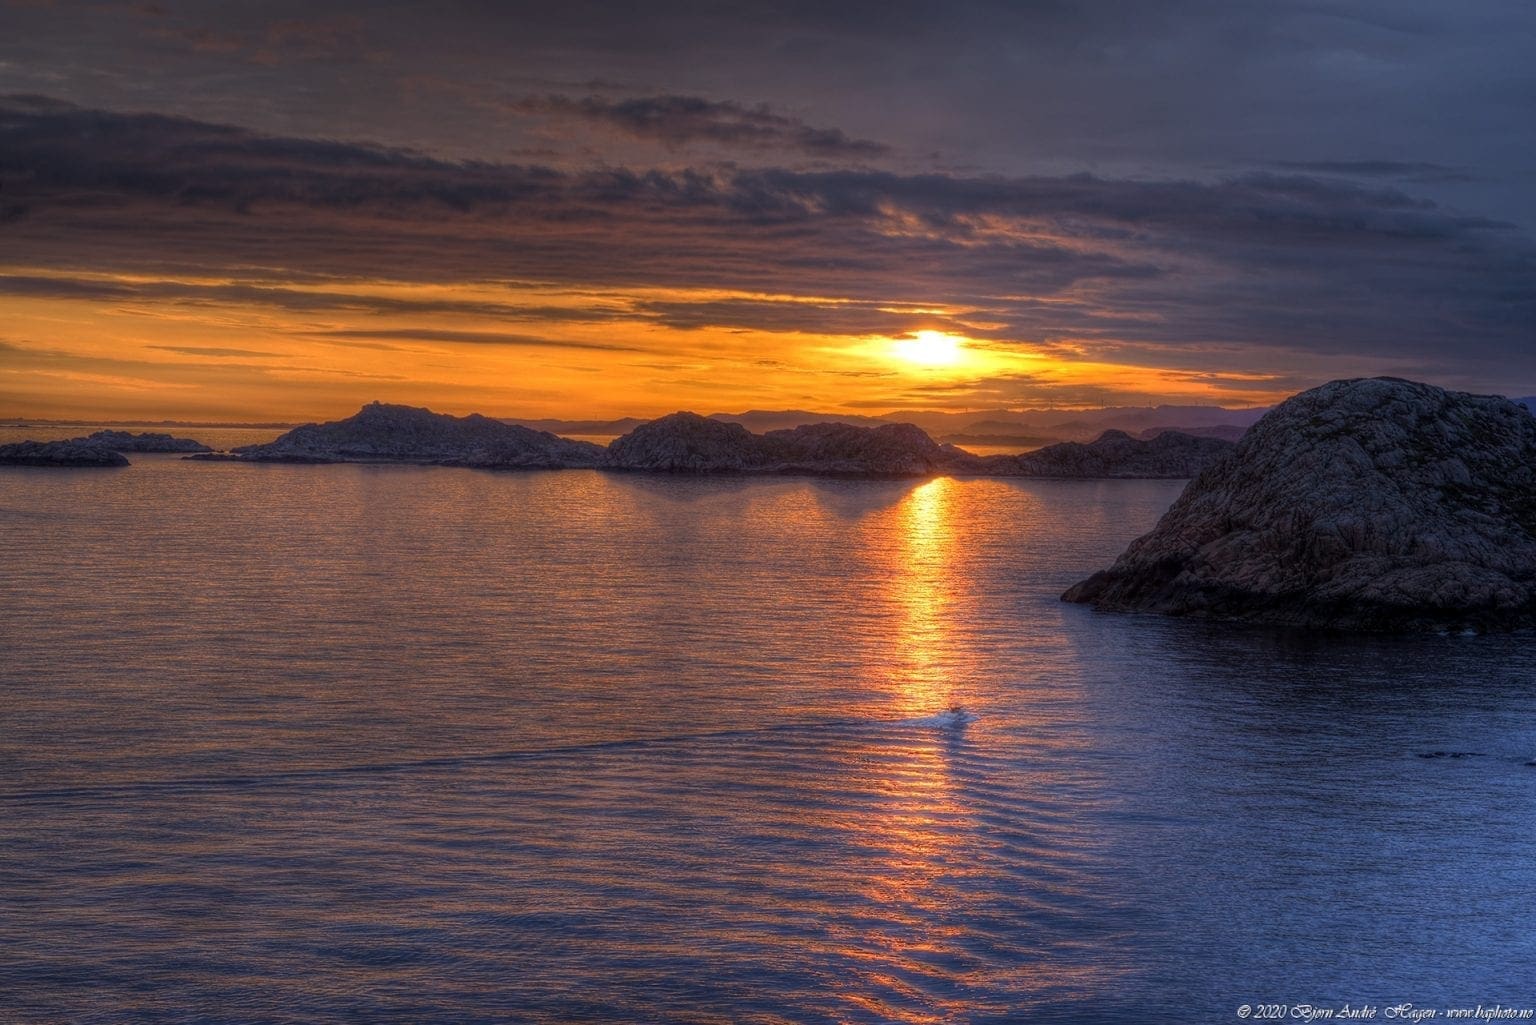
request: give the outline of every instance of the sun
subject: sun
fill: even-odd
[[[921,330],[914,333],[912,337],[895,340],[892,345],[892,353],[899,358],[919,365],[933,367],[955,366],[965,358],[965,349],[962,338],[932,330]]]

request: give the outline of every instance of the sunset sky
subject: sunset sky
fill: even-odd
[[[502,416],[591,418],[759,408],[850,412],[1192,402],[1257,405],[1334,377],[1387,373],[1485,392],[1536,394],[1536,7],[1527,0],[1215,0],[971,3],[603,3],[65,2],[0,0],[0,417],[307,420],[345,415],[371,398]]]

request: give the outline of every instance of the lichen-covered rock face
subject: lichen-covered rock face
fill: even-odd
[[[118,452],[181,453],[207,453],[213,451],[209,446],[191,439],[179,438],[163,433],[146,432],[137,434],[115,430],[99,430],[86,437],[85,441],[101,445]]]
[[[373,402],[348,419],[296,428],[269,443],[234,450],[241,460],[260,462],[405,462],[466,466],[492,469],[597,467],[604,459],[602,447],[472,414],[464,417],[434,413],[426,409]]]
[[[120,467],[130,465],[129,461],[117,451],[94,442],[81,439],[69,439],[49,442],[27,441],[12,444],[0,445],[0,465],[11,465],[53,467]]]
[[[1072,587],[1062,598],[1103,608],[1343,630],[1393,631],[1520,628],[1536,625],[1536,418],[1516,403],[1391,378],[1335,381],[1289,399],[1260,420],[1230,452],[1194,479],[1152,532],[1134,542],[1113,566]]]

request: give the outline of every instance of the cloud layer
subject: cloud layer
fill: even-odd
[[[273,135],[182,118],[84,109],[42,97],[13,97],[0,104],[0,209],[12,264],[0,280],[0,293],[39,300],[156,303],[183,308],[235,303],[294,314],[337,309],[397,319],[393,326],[315,329],[341,338],[630,351],[629,327],[867,336],[937,328],[992,346],[1073,360],[1305,382],[1311,361],[1339,358],[1470,386],[1536,388],[1536,249],[1517,227],[1444,208],[1391,184],[1363,184],[1309,169],[1180,180],[1071,175],[1006,177],[846,168],[814,170],[718,165],[581,169],[445,159],[402,148]],[[765,112],[718,103],[678,117],[666,133],[781,134],[780,146],[813,129]],[[591,301],[538,308],[453,288],[476,283],[530,284],[582,293]],[[987,402],[1017,399],[1026,380],[947,383]],[[612,326],[609,338],[560,342],[544,328],[572,320]],[[431,295],[359,294],[344,283],[364,281],[443,286]],[[516,321],[517,329],[422,322],[428,314]],[[1404,179],[1422,168],[1371,168],[1383,182]],[[688,293],[645,298],[648,289]]]
[[[674,148],[696,143],[707,143],[732,149],[803,153],[813,157],[842,160],[876,158],[889,155],[891,148],[878,142],[850,138],[842,129],[815,127],[769,109],[766,105],[751,107],[729,101],[715,101],[696,96],[664,95],[619,99],[590,96],[575,98],[559,94],[525,98],[508,105],[515,112],[558,118],[570,118],[607,126],[641,139],[652,139]]]

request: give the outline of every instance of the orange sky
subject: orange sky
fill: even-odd
[[[1390,373],[1478,391],[1536,391],[1536,348],[1529,343],[1530,257],[1523,235],[1395,192],[1317,178],[1272,175],[1174,180],[1066,175],[998,176],[911,170],[895,148],[738,103],[671,97],[531,101],[547,141],[558,141],[561,117],[583,120],[573,139],[591,138],[593,117],[622,119],[616,132],[663,130],[660,156],[624,148],[555,153],[547,163],[449,159],[422,151],[318,137],[281,136],[179,116],[89,109],[43,96],[0,97],[0,239],[0,418],[298,421],[339,418],[371,399],[504,417],[585,419],[780,408],[839,414],[1195,403],[1238,407],[1267,404],[1332,378]],[[692,152],[687,139],[744,145],[753,165]]]
[[[972,383],[1027,379],[1045,404],[1090,405],[1167,401],[1253,405],[1271,402],[1289,392],[1270,375],[1200,372],[1063,357],[1066,347],[970,338],[961,330],[936,328],[886,334],[841,334],[721,326],[677,327],[642,314],[645,304],[773,303],[817,310],[841,305],[837,297],[778,295],[705,289],[579,290],[556,286],[354,281],[316,285],[272,283],[287,290],[419,304],[533,309],[526,321],[449,311],[402,317],[339,307],[299,314],[259,303],[50,297],[6,298],[7,337],[26,341],[7,350],[0,365],[0,414],[13,417],[250,420],[305,420],[338,417],[373,399],[503,416],[593,418],[659,414],[673,410],[734,411],[756,408],[875,413],[894,408],[985,408],[999,405],[989,393],[968,398]],[[111,286],[220,288],[228,279],[97,275],[89,279]],[[968,310],[898,304],[886,308],[919,324],[951,322]],[[11,266],[0,273],[47,277],[47,270]]]

